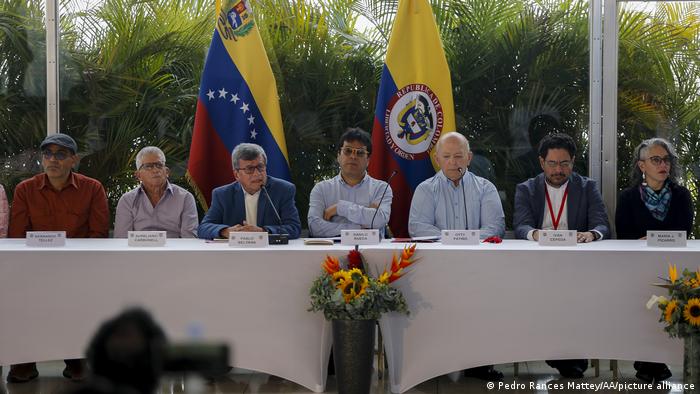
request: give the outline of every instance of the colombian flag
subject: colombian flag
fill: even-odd
[[[415,189],[421,182],[435,174],[435,167],[431,158],[433,147],[442,134],[456,130],[450,74],[436,23],[428,0],[399,0],[398,11],[393,25],[377,98],[372,135],[373,151],[369,166],[369,174],[378,179],[385,179],[396,169],[399,173],[392,182],[393,197],[390,227],[395,237],[408,237],[407,223],[411,200]]]
[[[257,27],[247,0],[216,0],[216,26],[203,71],[195,117],[195,122],[188,165],[187,177],[195,188],[201,204],[207,209],[211,201],[211,193],[213,188],[229,183],[234,180],[230,155],[236,145],[243,142],[257,143],[264,149],[268,157],[267,170],[269,175],[290,181],[288,159],[275,80]]]

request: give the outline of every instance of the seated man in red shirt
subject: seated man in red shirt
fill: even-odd
[[[109,214],[106,193],[101,183],[94,179],[72,172],[73,167],[78,163],[77,144],[71,137],[65,134],[54,134],[47,137],[41,144],[43,172],[22,182],[16,187],[12,203],[9,230],[9,238],[24,238],[27,231],[66,231],[67,238],[107,238],[109,229]],[[30,381],[39,375],[35,363],[12,365],[6,380],[11,383],[20,383]],[[67,360],[63,375],[71,380],[83,380],[85,373],[85,364],[83,359]]]

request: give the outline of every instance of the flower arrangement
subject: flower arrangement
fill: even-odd
[[[694,272],[685,269],[679,277],[678,271],[676,265],[669,265],[668,273],[669,273],[668,279],[661,278],[666,283],[656,284],[656,286],[667,288],[669,293],[667,297],[653,295],[647,304],[647,308],[651,309],[655,303],[661,312],[661,316],[659,320],[667,325],[663,328],[672,337],[686,337],[700,334],[700,267]]]
[[[393,255],[391,266],[387,268],[375,278],[367,274],[362,254],[357,250],[351,250],[347,256],[346,268],[342,269],[340,260],[333,256],[327,256],[322,264],[323,272],[314,282],[310,290],[311,304],[309,311],[323,311],[326,320],[378,320],[382,313],[394,311],[406,314],[409,313],[405,298],[399,290],[390,285],[406,273],[406,269],[418,260],[414,257],[416,244],[404,248],[399,256]]]

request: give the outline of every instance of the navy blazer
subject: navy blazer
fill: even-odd
[[[595,230],[601,233],[604,238],[610,238],[609,222],[602,198],[594,180],[572,173],[569,179],[569,190],[566,202],[568,229],[584,232]],[[541,228],[545,212],[545,178],[543,172],[537,176],[517,185],[515,195],[513,222],[515,237],[519,239],[527,239],[527,235],[530,230]]]
[[[257,212],[257,225],[272,234],[288,234],[290,239],[298,238],[301,230],[300,218],[295,203],[295,186],[289,182],[269,176],[267,176],[266,188],[281,218],[281,226],[263,190],[260,191]],[[220,237],[220,230],[241,223],[246,219],[244,190],[238,181],[214,189],[212,195],[212,202],[210,207],[198,228],[198,238],[209,239]]]

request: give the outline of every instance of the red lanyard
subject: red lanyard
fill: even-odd
[[[555,219],[550,197],[548,193],[548,189],[545,183],[545,194],[548,207],[550,215],[552,219],[553,225],[554,230],[557,230],[559,225],[568,194],[568,183],[565,190],[559,210],[557,217]]]

